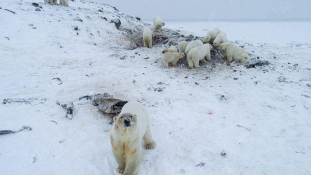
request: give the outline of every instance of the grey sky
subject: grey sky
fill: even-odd
[[[146,20],[150,20],[155,16],[159,16],[163,19],[206,19],[210,20],[215,19],[311,19],[311,0],[156,0],[158,1],[152,0],[89,0],[92,1],[105,3],[115,7],[126,14],[140,17]]]

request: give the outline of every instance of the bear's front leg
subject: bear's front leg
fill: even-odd
[[[163,61],[163,64],[165,68],[168,68],[169,66],[167,61]]]
[[[115,158],[118,164],[118,169],[117,167],[116,171],[121,174],[124,172],[126,163],[125,160],[126,160],[125,158],[125,154],[124,145],[123,143],[118,141],[113,138],[113,136],[110,137],[111,142],[112,150]]]
[[[146,132],[143,138],[144,142],[144,147],[146,150],[150,149],[154,149],[156,147],[156,143],[153,141],[150,128],[149,124],[148,124]]]
[[[123,175],[138,175],[139,166],[141,161],[141,154],[140,141],[138,145],[135,145],[138,147],[130,148],[129,149],[126,145],[126,166]],[[131,147],[130,145],[129,147]]]
[[[227,58],[226,64],[227,63],[228,64],[232,62],[232,55],[228,55]]]

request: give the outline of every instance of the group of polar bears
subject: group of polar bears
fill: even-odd
[[[229,63],[233,61],[238,62],[244,64],[248,63],[249,58],[247,53],[244,49],[233,44],[228,42],[226,33],[222,31],[218,28],[214,28],[209,30],[203,40],[203,42],[200,40],[196,40],[189,43],[185,41],[179,42],[178,47],[179,53],[174,45],[168,49],[163,50],[162,62],[164,67],[168,68],[171,62],[176,68],[177,64],[177,60],[187,58],[188,66],[189,69],[198,68],[200,67],[199,62],[205,62],[211,60],[211,55],[210,53],[212,49],[221,50],[225,51],[225,55],[221,58],[225,60],[226,63]],[[143,27],[143,39],[144,47],[152,48],[152,45],[153,32],[157,31],[161,29],[165,24],[160,17],[156,16],[153,21],[154,23],[154,28],[152,33],[151,29],[148,27]]]
[[[172,46],[168,49],[163,50],[162,62],[164,67],[168,68],[170,62],[176,67],[177,60],[187,57],[188,67],[189,69],[198,68],[200,67],[199,63],[200,61],[204,63],[211,60],[211,55],[210,53],[212,49],[221,50],[225,51],[225,55],[221,59],[226,59],[225,63],[229,63],[232,61],[239,62],[243,64],[247,64],[249,59],[247,53],[244,49],[233,44],[227,42],[227,37],[226,33],[222,31],[217,28],[212,28],[214,29],[209,30],[203,40],[203,42],[200,40],[196,40],[189,43],[184,41],[178,43],[178,47],[179,53],[177,52],[177,48],[174,46]]]
[[[67,6],[69,6],[68,1],[69,0],[60,0],[59,4],[65,6],[69,7]],[[44,3],[51,4],[57,4],[57,0],[44,0]]]

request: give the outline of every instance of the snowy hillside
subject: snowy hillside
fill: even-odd
[[[17,1],[0,0],[0,100],[12,98],[30,99],[31,103],[20,102],[0,104],[0,130],[19,130],[24,126],[30,126],[32,130],[9,134],[0,135],[0,175],[28,174],[33,175],[50,174],[69,175],[73,174],[116,175],[117,164],[113,156],[110,143],[111,119],[103,114],[88,100],[78,100],[81,96],[108,93],[120,99],[141,101],[147,108],[150,114],[151,129],[158,148],[151,150],[144,150],[140,167],[139,175],[168,175],[185,174],[189,175],[222,174],[267,174],[271,175],[288,174],[306,175],[311,173],[311,137],[311,42],[270,44],[242,39],[237,40],[237,45],[243,45],[250,55],[251,63],[260,60],[268,61],[270,65],[248,68],[233,63],[228,66],[217,56],[212,61],[202,65],[200,69],[190,70],[181,64],[176,68],[165,69],[161,62],[162,51],[166,46],[158,45],[150,49],[141,47],[129,51],[128,33],[139,33],[144,23],[133,17],[125,14],[108,5],[81,1],[69,2],[69,7],[45,4],[36,1],[42,8],[33,6],[30,0]],[[75,106],[75,114],[72,121],[65,117],[66,110],[56,104],[56,100],[65,103],[72,101]],[[235,23],[222,24],[224,28],[234,24],[237,34],[240,30]],[[122,22],[119,31],[115,24],[118,18]],[[301,26],[311,27],[311,22]],[[258,33],[263,30],[253,27]],[[192,30],[190,26],[182,29]],[[186,36],[191,32],[183,31]],[[171,24],[175,28],[181,27]]]

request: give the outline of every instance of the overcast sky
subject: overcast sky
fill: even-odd
[[[160,16],[163,20],[174,19],[205,19],[209,20],[218,19],[311,19],[311,0],[155,0],[90,0],[88,1],[100,2],[114,6],[122,12],[134,16],[140,17],[145,20],[151,20],[155,16]]]

